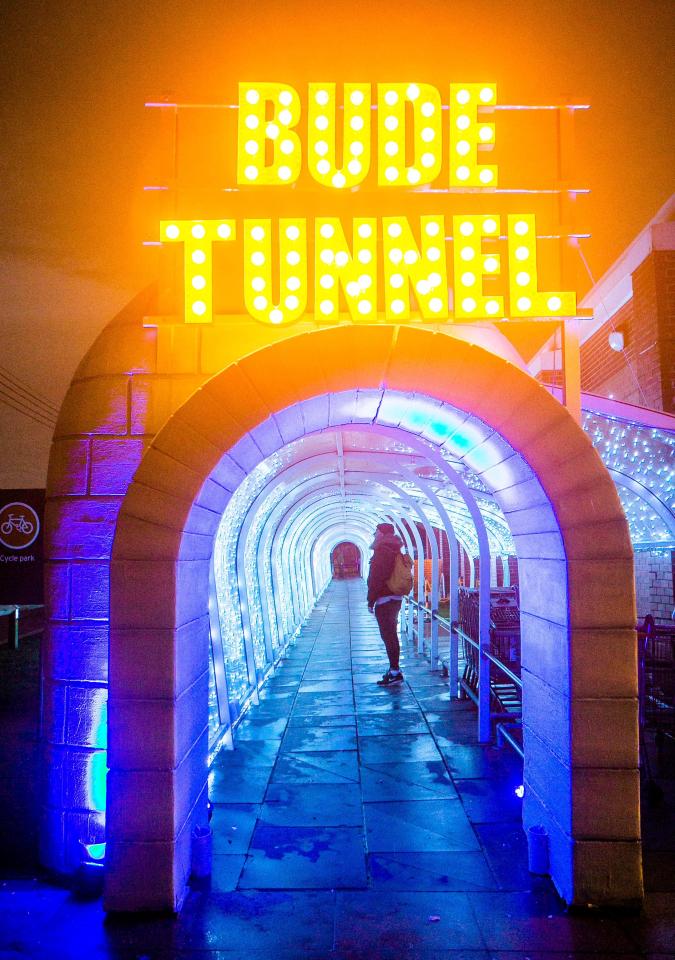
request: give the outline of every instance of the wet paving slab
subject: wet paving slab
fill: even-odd
[[[69,892],[38,882],[0,886],[0,960],[235,960],[327,960],[562,960],[574,957],[620,958],[674,956],[673,894],[650,893],[642,917],[568,913],[548,881],[529,874],[519,798],[514,791],[522,779],[522,763],[509,749],[477,744],[475,707],[450,698],[446,680],[409,648],[401,660],[407,682],[390,690],[376,687],[387,663],[374,619],[366,613],[363,581],[332,583],[298,639],[236,729],[234,750],[220,750],[208,778],[213,810],[213,865],[211,882],[193,885],[179,917],[105,917],[99,899],[84,903]]]

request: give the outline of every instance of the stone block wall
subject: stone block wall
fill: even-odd
[[[657,622],[662,621],[671,622],[671,617],[675,604],[673,578],[673,570],[675,551],[640,551],[635,554],[635,568],[636,602],[638,617],[641,619],[648,614],[652,615]]]

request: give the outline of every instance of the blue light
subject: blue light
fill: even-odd
[[[103,861],[105,857],[106,845],[105,841],[99,843],[85,844],[85,849],[90,860],[97,862]]]

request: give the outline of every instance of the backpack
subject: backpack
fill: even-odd
[[[406,553],[397,553],[395,557],[394,567],[393,571],[386,584],[392,595],[401,596],[406,596],[411,592],[413,585],[413,561],[410,555]]]

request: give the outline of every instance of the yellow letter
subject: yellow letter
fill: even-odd
[[[478,163],[478,153],[479,147],[490,149],[494,145],[495,135],[495,126],[491,123],[478,122],[478,107],[493,107],[496,101],[496,85],[489,83],[450,84],[450,187],[496,187],[498,182],[498,169],[496,165],[484,165]]]
[[[246,309],[252,317],[260,321],[276,324],[293,322],[301,317],[307,307],[307,260],[306,219],[279,220],[279,300],[274,302],[272,262],[272,238],[271,221],[267,219],[248,219],[244,221],[244,289]]]
[[[309,83],[308,129],[308,162],[311,175],[319,184],[340,189],[352,187],[362,182],[368,174],[370,165],[371,97],[371,86],[366,83],[344,83],[343,129],[342,136],[342,165],[338,168],[336,141],[336,121],[335,83]]]
[[[415,186],[433,182],[440,172],[442,155],[441,99],[435,87],[422,83],[378,84],[378,183],[382,186]],[[411,167],[406,165],[406,103],[411,103],[414,132],[414,149]]]
[[[239,83],[238,158],[237,183],[251,185],[267,185],[290,184],[298,179],[301,163],[301,146],[299,136],[290,129],[299,123],[301,109],[299,96],[293,88],[284,83]],[[266,165],[266,151],[268,142],[272,147],[272,162]],[[272,104],[271,120],[267,110],[267,103]]]
[[[160,221],[160,234],[163,242],[182,242],[184,246],[184,320],[189,323],[211,323],[213,315],[212,270],[212,246],[213,242],[234,240],[236,233],[235,220],[209,220],[199,221],[177,220],[177,221]]]
[[[534,215],[508,215],[508,237],[510,312],[511,317],[539,317],[574,316],[576,312],[576,296],[574,292],[538,292],[538,284],[536,250],[536,228]]]
[[[421,255],[406,217],[383,218],[385,297],[387,319],[410,319],[409,282],[413,283],[417,302],[422,318],[429,320],[448,320],[447,272],[446,268],[444,216],[421,216],[420,220],[422,239],[422,250]]]
[[[340,220],[334,218],[317,218],[315,222],[315,320],[320,321],[337,321],[339,314],[339,290],[342,289],[351,318],[362,321],[374,319],[377,311],[377,243],[376,220],[372,218],[354,218],[353,223],[353,256],[348,246]]]
[[[500,271],[500,256],[495,253],[483,254],[481,241],[483,237],[499,238],[500,220],[499,215],[481,215],[477,216],[453,216],[454,262],[454,284],[455,298],[454,313],[455,319],[480,319],[502,317],[504,313],[504,301],[502,296],[483,296],[483,276],[497,276]]]

